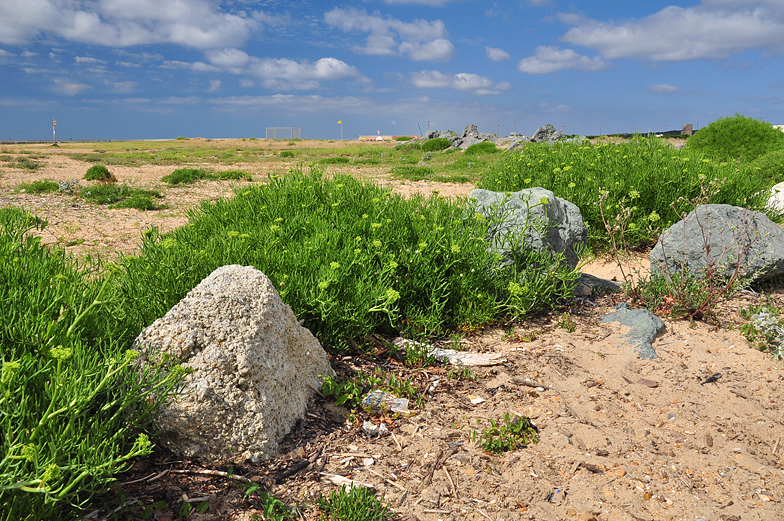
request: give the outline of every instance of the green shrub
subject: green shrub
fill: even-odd
[[[266,185],[240,189],[233,199],[204,204],[191,217],[188,225],[161,236],[155,230],[146,233],[140,258],[126,258],[122,286],[126,294],[122,307],[139,330],[158,318],[215,269],[226,264],[253,265],[265,273],[279,289],[282,298],[327,348],[340,349],[367,335],[405,330],[410,334],[440,335],[457,328],[472,329],[502,318],[520,317],[534,310],[551,308],[559,297],[570,293],[576,273],[555,266],[548,255],[522,251],[520,269],[498,267],[496,256],[488,252],[484,234],[493,223],[477,218],[466,220],[465,202],[436,197],[407,199],[375,185],[344,176],[326,180],[316,168],[307,175],[296,169]],[[547,270],[537,270],[534,266],[548,266]]]
[[[41,165],[40,163],[31,159],[26,158],[24,159],[17,159],[13,165],[14,167],[26,170],[33,171],[38,170]]]
[[[95,180],[105,182],[112,182],[116,180],[114,176],[108,169],[105,165],[97,164],[90,167],[87,171],[84,176],[84,180],[91,181]]]
[[[79,271],[74,259],[61,250],[41,246],[38,235],[45,225],[42,221],[16,209],[0,209],[0,345],[2,349],[2,376],[0,380],[0,435],[3,457],[0,461],[0,518],[34,520],[72,518],[71,508],[84,508],[95,495],[105,493],[114,476],[128,468],[134,457],[151,453],[151,445],[143,430],[149,428],[159,407],[181,381],[184,372],[173,367],[157,367],[140,372],[133,363],[136,353],[127,349],[131,343],[121,343],[112,338],[117,331],[127,331],[127,327],[105,311],[114,296],[104,276],[90,270]]]
[[[162,177],[161,181],[172,185],[181,184],[187,184],[196,182],[198,180],[208,178],[209,174],[206,170],[198,168],[180,168],[175,170],[170,174]]]
[[[282,158],[286,158],[295,157],[295,153],[292,151],[284,150],[286,151],[281,151],[279,155]]]
[[[413,137],[409,136],[399,136],[395,138],[395,141],[402,142],[408,141],[413,139]]]
[[[653,137],[648,139],[641,138],[617,145],[606,143],[594,145],[569,143],[551,145],[530,143],[522,150],[504,154],[484,171],[478,187],[490,190],[514,192],[525,188],[542,187],[577,205],[587,226],[590,246],[603,247],[608,246],[608,238],[598,204],[602,191],[609,192],[603,209],[609,223],[619,215],[621,202],[633,209],[625,239],[630,247],[651,246],[662,231],[680,219],[680,212],[691,210],[686,200],[695,198],[701,192],[702,180],[726,179],[721,191],[711,202],[763,210],[768,197],[766,182],[731,165],[717,163],[690,149],[677,150]],[[676,204],[675,212],[671,207],[672,202]]]
[[[59,186],[56,182],[48,180],[43,180],[41,181],[35,181],[28,183],[21,183],[16,187],[19,192],[35,193],[38,194],[40,193],[59,192]]]
[[[772,151],[784,149],[784,132],[774,128],[770,123],[736,114],[735,116],[718,119],[694,134],[687,142],[686,147],[691,150],[700,152],[710,159],[717,161],[730,162],[739,161],[743,163],[752,161]]]
[[[351,162],[351,158],[340,156],[336,156],[332,157],[329,157],[318,160],[316,164],[346,164]]]
[[[784,149],[768,153],[755,160],[749,165],[748,170],[750,174],[764,181],[767,185],[772,186],[784,181]]]
[[[447,149],[452,145],[451,140],[444,138],[437,138],[433,139],[430,139],[421,144],[421,149],[425,151],[435,152]]]
[[[178,136],[178,137],[174,139],[177,140],[189,140],[189,138],[182,136]]]
[[[465,149],[464,153],[468,155],[479,155],[494,154],[500,151],[493,142],[489,141],[485,141],[478,143],[474,144]]]

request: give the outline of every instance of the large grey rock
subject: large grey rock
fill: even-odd
[[[450,139],[455,135],[455,132],[451,130],[447,130],[445,131],[441,131],[439,132],[437,137],[439,138],[443,138]]]
[[[194,371],[187,376],[183,396],[165,406],[156,421],[161,431],[161,441],[175,453],[221,461],[265,460],[275,456],[279,442],[303,414],[312,391],[308,386],[318,389],[323,381],[318,376],[333,374],[324,349],[308,330],[300,326],[290,307],[283,302],[268,277],[253,267],[232,265],[219,268],[207,277],[163,317],[144,330],[135,341],[134,347],[143,353],[167,352],[179,358],[184,366]]]
[[[728,277],[735,271],[739,261],[741,275],[759,280],[763,280],[784,274],[784,231],[762,213],[724,204],[712,204],[698,207],[681,220],[663,232],[650,254],[652,272],[663,272],[667,276],[680,270],[682,265],[695,276],[702,277],[709,262],[712,266],[722,268],[719,274]],[[706,238],[710,247],[710,261],[706,252],[705,242]]]
[[[564,135],[562,131],[557,130],[552,124],[547,124],[537,129],[531,139],[532,142],[540,143],[545,142],[552,142],[558,139],[563,138]]]
[[[439,137],[440,133],[438,130],[429,130],[425,133],[424,138],[425,140],[433,139]]]
[[[461,137],[464,138],[469,136],[478,137],[479,135],[478,127],[474,124],[469,124],[464,127]]]
[[[617,322],[629,328],[629,332],[622,337],[629,346],[636,350],[640,359],[654,359],[659,357],[651,345],[656,336],[665,330],[665,325],[660,318],[649,311],[644,309],[631,309],[627,303],[621,303],[615,306],[615,311],[600,318],[601,323]]]
[[[537,187],[511,193],[508,197],[504,192],[496,192],[480,189],[473,190],[469,197],[477,202],[476,210],[486,218],[500,221],[491,228],[488,240],[493,250],[501,254],[503,258],[502,265],[509,265],[514,262],[515,246],[509,243],[509,238],[524,233],[523,241],[526,246],[542,251],[564,254],[565,260],[570,269],[574,269],[580,258],[575,250],[583,245],[587,238],[587,229],[578,207],[570,202],[555,196],[551,191]],[[546,228],[542,234],[533,223],[539,223]],[[547,204],[542,204],[542,199],[546,199]]]

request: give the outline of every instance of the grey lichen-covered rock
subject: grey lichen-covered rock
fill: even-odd
[[[680,271],[682,264],[693,276],[702,277],[707,264],[723,268],[720,274],[727,277],[731,276],[740,262],[740,273],[747,277],[763,280],[784,274],[784,231],[762,213],[724,204],[712,204],[698,207],[664,232],[650,254],[652,272],[663,272],[667,276]],[[706,252],[705,237],[710,247],[710,261]]]
[[[464,138],[470,136],[475,137],[479,137],[479,133],[478,128],[475,124],[469,124],[464,127],[461,137]]]
[[[134,347],[144,353],[159,351],[177,356],[184,366],[194,370],[187,378],[183,395],[164,407],[156,422],[161,431],[163,444],[177,454],[207,458],[219,461],[258,461],[275,457],[280,440],[303,415],[312,390],[308,386],[318,389],[322,381],[319,375],[333,375],[325,350],[309,331],[299,325],[290,307],[283,302],[268,277],[253,267],[230,265],[216,269],[163,317],[144,330],[135,341]]]
[[[580,260],[577,251],[587,240],[587,229],[578,207],[572,203],[557,197],[549,190],[536,187],[509,194],[479,189],[472,191],[469,197],[476,201],[476,210],[485,217],[494,221],[498,220],[498,224],[492,226],[487,238],[491,248],[503,257],[502,265],[509,265],[514,262],[514,246],[508,242],[510,238],[524,234],[524,245],[538,250],[564,254],[564,258],[570,269],[574,269]],[[539,228],[544,228],[544,233],[533,224],[539,224]],[[547,204],[541,204],[545,199]]]
[[[552,143],[563,138],[564,134],[562,131],[558,130],[551,124],[546,124],[538,129],[531,138],[532,142],[540,143],[545,142]]]
[[[627,303],[621,303],[615,306],[615,311],[600,318],[601,323],[617,322],[624,326],[629,327],[630,331],[623,337],[628,345],[636,350],[640,359],[654,359],[659,357],[652,346],[653,341],[657,335],[664,331],[665,325],[660,318],[647,310],[641,309],[631,309]]]
[[[599,296],[610,293],[614,293],[622,291],[622,285],[616,281],[605,279],[586,273],[581,273],[574,291],[575,296],[582,297],[586,297]]]

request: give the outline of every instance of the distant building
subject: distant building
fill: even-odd
[[[693,124],[686,124],[682,127],[681,134],[683,135],[692,136],[693,134]]]

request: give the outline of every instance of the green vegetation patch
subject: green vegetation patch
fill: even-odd
[[[747,163],[774,151],[784,149],[784,132],[774,128],[770,123],[736,114],[735,116],[722,118],[713,122],[706,127],[699,130],[687,141],[686,147],[691,150],[703,153],[707,157],[714,161]]]
[[[116,180],[114,176],[108,169],[105,165],[96,164],[90,167],[85,174],[84,180],[90,181],[95,180],[105,182],[112,182]]]
[[[284,158],[290,158],[295,157],[295,153],[292,151],[285,150],[280,152],[279,157]]]
[[[522,416],[512,415],[505,413],[503,421],[496,422],[490,418],[490,427],[482,431],[477,436],[474,430],[475,441],[479,441],[483,449],[490,453],[499,454],[525,446],[531,443],[538,443],[538,437],[536,427],[531,423],[529,418]],[[477,420],[480,424],[482,420]]]
[[[82,189],[79,195],[86,200],[95,204],[102,205],[110,205],[110,208],[137,208],[141,210],[152,210],[161,208],[157,204],[156,200],[163,197],[160,192],[135,188],[127,185],[120,185],[109,184],[105,185],[97,185]]]
[[[160,180],[171,185],[184,184],[190,184],[202,179],[213,180],[232,180],[251,179],[251,175],[246,172],[238,170],[233,170],[213,172],[209,170],[198,168],[180,168],[175,170],[170,174],[162,177]]]
[[[18,192],[34,193],[38,194],[43,193],[59,192],[59,187],[58,183],[50,180],[42,180],[40,181],[33,181],[29,183],[21,183],[16,187]]]
[[[464,154],[469,155],[483,155],[494,154],[500,152],[500,151],[493,142],[489,141],[485,141],[471,145],[465,149]]]
[[[316,164],[347,164],[351,162],[351,158],[340,156],[336,156],[332,157],[329,157],[318,160]]]
[[[330,493],[328,497],[319,496],[317,504],[321,512],[319,518],[323,521],[382,521],[394,519],[395,514],[388,505],[385,505],[375,497],[375,493],[372,489],[359,486],[344,487]]]
[[[138,333],[116,318],[119,314],[109,312],[118,295],[107,279],[90,265],[80,270],[74,259],[62,250],[41,246],[39,235],[46,223],[17,209],[0,209],[0,344],[2,351],[0,390],[0,436],[3,441],[3,457],[0,461],[0,514],[3,519],[35,520],[72,518],[74,508],[85,508],[93,497],[105,492],[117,473],[127,470],[136,456],[150,454],[152,446],[144,430],[149,428],[160,406],[180,383],[185,373],[171,364],[139,370],[133,361],[139,353],[129,350],[130,340],[119,342],[123,330],[127,338]]]
[[[753,176],[763,181],[767,185],[772,186],[784,181],[784,149],[765,154],[752,162],[748,167],[749,175]]]
[[[768,195],[766,181],[732,165],[718,163],[691,149],[677,150],[655,138],[638,138],[625,143],[589,145],[570,143],[551,145],[530,143],[520,151],[507,152],[485,169],[478,188],[512,192],[531,187],[542,187],[577,205],[587,226],[590,246],[607,246],[609,238],[601,216],[603,211],[608,223],[615,223],[617,218],[622,218],[621,205],[632,209],[624,238],[630,247],[651,246],[661,232],[680,219],[681,212],[691,210],[688,200],[698,197],[705,182],[716,179],[726,180],[712,203],[740,206],[755,210],[764,210]],[[605,191],[607,196],[601,208],[598,203]],[[778,218],[769,212],[770,218]]]
[[[376,185],[343,176],[325,180],[317,168],[307,175],[296,169],[283,178],[273,178],[269,184],[241,189],[233,199],[204,204],[191,214],[189,224],[162,236],[153,230],[145,235],[141,258],[127,258],[126,310],[132,310],[134,323],[142,328],[163,314],[217,267],[229,264],[253,265],[270,277],[286,303],[327,348],[346,349],[352,340],[376,333],[395,333],[403,329],[412,335],[440,335],[459,328],[470,330],[503,318],[520,317],[535,310],[549,308],[573,289],[576,272],[554,267],[550,256],[526,251],[519,270],[499,267],[496,256],[488,252],[485,237],[491,222],[476,218],[466,219],[466,202],[435,197],[406,199]]]
[[[421,145],[421,149],[427,152],[435,152],[447,149],[452,146],[451,140],[444,138],[435,138],[426,141]]]

